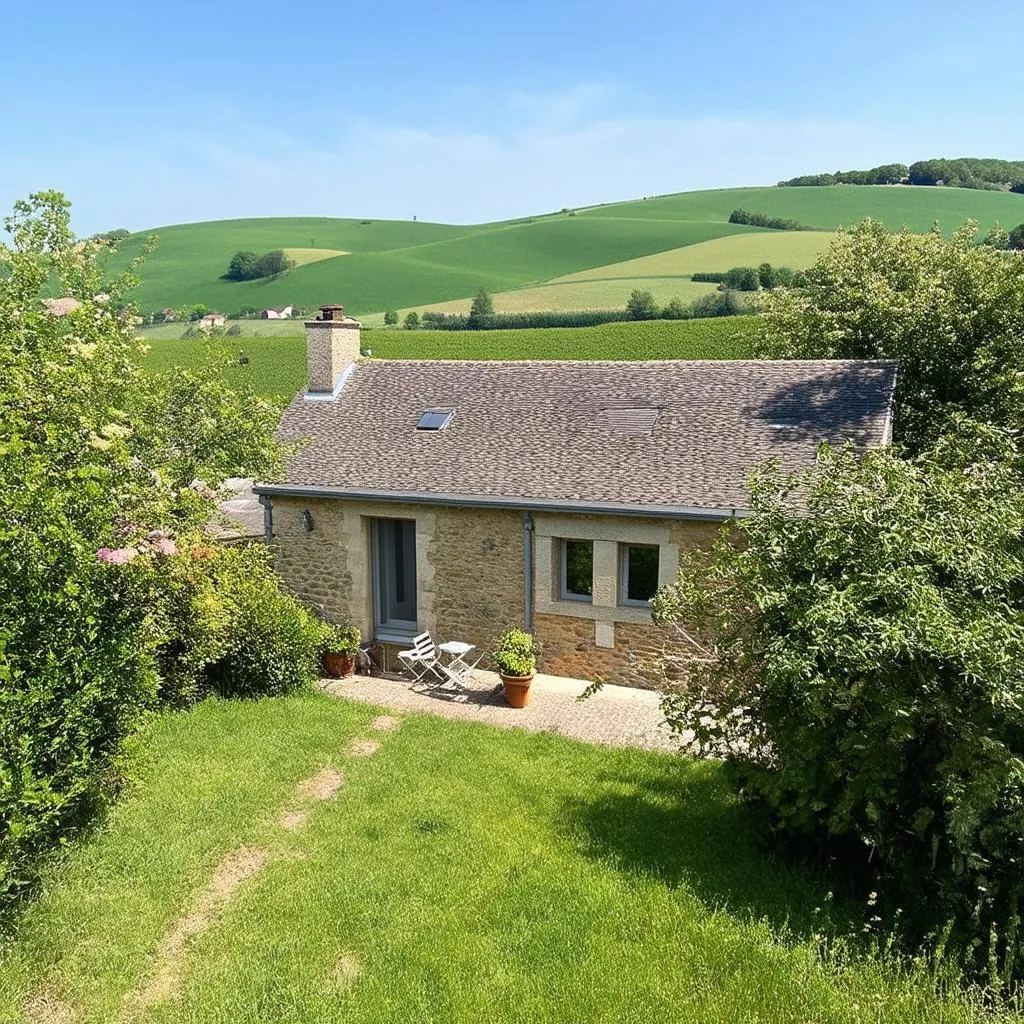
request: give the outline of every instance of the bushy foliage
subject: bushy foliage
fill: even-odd
[[[384,317],[384,324],[388,326],[393,326],[398,324],[398,314],[396,310],[390,309],[385,312]]]
[[[536,670],[536,665],[540,652],[540,645],[535,636],[525,630],[513,627],[504,630],[494,643],[491,654],[491,658],[501,674],[520,678],[533,675]]]
[[[693,318],[693,309],[682,302],[679,297],[673,297],[661,311],[660,318],[671,320],[680,320]]]
[[[238,251],[231,258],[228,269],[224,276],[228,280],[244,281],[277,276],[293,268],[295,264],[293,260],[289,259],[283,250],[274,250],[262,255],[249,251]]]
[[[628,320],[649,320],[657,318],[659,311],[653,295],[649,290],[633,289],[627,301],[626,309]]]
[[[843,184],[862,185],[882,185],[899,184],[908,178],[910,168],[900,163],[882,165],[866,170],[842,171],[800,176],[787,180],[778,182],[779,187],[810,186],[823,186]]]
[[[774,217],[762,212],[751,212],[741,209],[736,209],[730,214],[729,223],[749,225],[780,230],[799,231],[816,230],[790,218]]]
[[[478,329],[486,326],[495,311],[493,301],[489,293],[485,289],[479,288],[472,302],[468,318],[468,322],[471,329]]]
[[[1007,233],[1006,247],[1013,250],[1024,250],[1024,223],[1018,225]]]
[[[981,189],[1009,189],[1014,192],[1024,172],[1024,161],[1010,161],[987,158],[941,159],[919,160],[908,166],[900,163],[887,164],[869,169],[800,176],[777,183],[780,187],[803,186],[823,186],[843,184],[858,185],[886,185],[906,182],[912,185],[933,186],[941,183],[947,186]]]
[[[417,329],[420,325],[420,319],[419,314],[415,311],[410,311],[406,316],[404,322],[405,329]]]
[[[952,924],[951,945],[999,980],[1024,976],[1024,959],[1018,933],[1024,898],[1024,498],[1010,460],[1013,446],[993,429],[967,428],[911,462],[889,449],[877,449],[862,457],[850,450],[822,450],[817,469],[795,478],[764,470],[752,482],[752,510],[711,553],[686,555],[679,580],[655,599],[655,616],[675,633],[669,674],[682,680],[665,699],[666,714],[676,728],[693,730],[698,747],[723,758],[742,799],[763,813],[767,832],[817,857],[830,856],[847,876],[882,894],[878,911],[887,927],[902,920],[915,940]]]
[[[724,287],[741,291],[758,291],[761,287],[761,281],[758,267],[735,267],[726,272],[723,277],[722,283]]]
[[[181,706],[213,693],[225,697],[247,697],[280,694],[308,684],[318,676],[320,659],[332,634],[329,626],[281,590],[264,547],[215,547],[199,544],[169,559],[155,579],[154,594],[163,631],[157,653],[164,701]]]
[[[780,290],[766,294],[758,324],[758,353],[773,358],[886,358],[899,360],[894,435],[913,450],[921,450],[939,438],[957,414],[1017,429],[1024,424],[1024,407],[1018,372],[1020,340],[1024,335],[1024,260],[975,244],[976,224],[968,223],[946,241],[940,234],[889,233],[883,225],[869,220],[853,229],[837,232],[830,247],[806,273],[806,287],[799,292]]]
[[[123,300],[133,276],[108,279],[96,255],[103,244],[77,241],[69,230],[69,205],[59,193],[46,192],[17,203],[6,224],[14,243],[0,247],[0,606],[4,608],[0,629],[0,914],[32,883],[37,859],[89,819],[118,789],[117,751],[159,697],[158,654],[168,630],[162,591],[181,547],[199,536],[215,505],[214,492],[191,484],[198,477],[216,485],[226,475],[273,474],[280,460],[270,435],[275,411],[244,388],[231,390],[220,383],[222,367],[216,357],[198,372],[144,373],[138,365],[143,346],[135,339],[133,310]],[[225,669],[225,688],[252,692],[261,677],[278,690],[305,668],[298,639],[275,639],[270,578],[246,565],[249,588],[262,587],[259,610],[238,599],[236,634],[249,633],[253,650]],[[81,304],[66,315],[52,314],[40,299],[54,284]],[[295,634],[280,600],[273,608]]]
[[[735,316],[744,315],[750,313],[751,309],[737,291],[730,289],[726,289],[703,296],[694,303],[693,310],[693,317],[697,319],[703,318]]]

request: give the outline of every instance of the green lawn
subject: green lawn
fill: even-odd
[[[397,733],[372,732],[373,710],[316,694],[258,702],[207,703],[190,712],[165,715],[150,730],[142,779],[92,840],[73,849],[23,920],[19,940],[0,953],[0,1019],[97,1024],[118,1020],[198,1024],[289,1022],[496,1024],[503,1022],[667,1022],[957,1022],[978,1019],[959,1001],[940,1002],[925,984],[861,955],[823,960],[817,949],[857,925],[826,899],[827,884],[763,857],[750,820],[728,792],[717,766],[665,755],[594,747],[555,737],[425,717],[406,717]],[[266,863],[239,887],[176,947],[167,940],[199,905],[218,865],[241,847],[258,852]],[[341,769],[345,783],[334,798],[307,804],[309,818],[294,831],[279,822],[301,782],[329,765]],[[351,741],[373,736],[381,745],[371,757],[347,756]],[[65,1015],[22,1017],[21,1008],[45,1002]],[[148,1003],[138,997],[156,977],[171,981]]]
[[[367,330],[361,336],[375,358],[448,359],[707,359],[742,358],[749,355],[749,340],[756,320],[753,316],[679,321],[621,322],[583,328],[558,328],[482,331],[441,331]],[[176,365],[197,368],[213,349],[236,355],[241,348],[249,358],[248,366],[231,365],[227,372],[229,380],[247,379],[257,393],[270,397],[290,398],[304,385],[306,370],[305,342],[296,325],[280,324],[281,329],[291,327],[292,333],[255,337],[220,338],[209,341],[166,336],[183,331],[182,325],[168,325],[144,331],[151,348],[145,364],[157,371]],[[259,331],[267,327],[267,321],[246,321]]]
[[[700,191],[490,224],[457,225],[327,218],[268,218],[209,222],[158,227],[159,247],[142,267],[137,303],[144,311],[201,302],[228,314],[242,307],[293,304],[312,309],[326,302],[340,302],[356,315],[466,298],[480,287],[499,293],[546,283],[555,278],[723,238],[753,238],[766,232],[727,221],[735,207],[794,219],[828,231],[871,215],[895,229],[905,225],[917,231],[928,231],[936,220],[947,233],[970,216],[980,221],[983,229],[998,221],[1008,228],[1024,221],[1024,196],[963,189],[839,186],[819,188],[758,188]],[[221,280],[232,254],[241,248],[261,253],[278,247],[297,251],[301,265],[276,280],[235,283]],[[110,266],[120,269],[144,245],[145,231],[126,240]],[[694,270],[724,270],[713,251],[706,265],[700,250]]]

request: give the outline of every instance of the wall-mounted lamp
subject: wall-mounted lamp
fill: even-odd
[[[313,532],[314,525],[313,518],[309,510],[305,509],[302,514],[302,524],[304,532],[309,533]]]

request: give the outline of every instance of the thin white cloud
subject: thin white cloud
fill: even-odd
[[[57,180],[31,187],[61,187],[76,205],[79,231],[94,231],[122,223],[134,228],[177,222],[234,217],[286,215],[392,217],[469,223],[675,191],[771,183],[796,174],[916,158],[933,150],[928,128],[846,120],[777,117],[754,114],[682,117],[609,114],[622,97],[597,82],[549,95],[514,94],[498,105],[493,125],[482,131],[339,117],[333,129],[305,139],[272,125],[235,123],[229,135],[220,123],[201,130],[163,130],[138,149],[101,148],[91,157],[62,168]],[[5,181],[0,169],[0,192],[16,196],[14,177]],[[15,167],[17,183],[26,180],[26,167]]]

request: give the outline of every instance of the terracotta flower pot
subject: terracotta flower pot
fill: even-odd
[[[334,678],[343,678],[354,674],[356,660],[355,655],[342,653],[328,652],[323,655],[323,668],[325,675]]]
[[[531,686],[535,674],[527,676],[509,676],[501,674],[506,700],[511,707],[520,709],[526,707],[530,701],[532,693]]]

